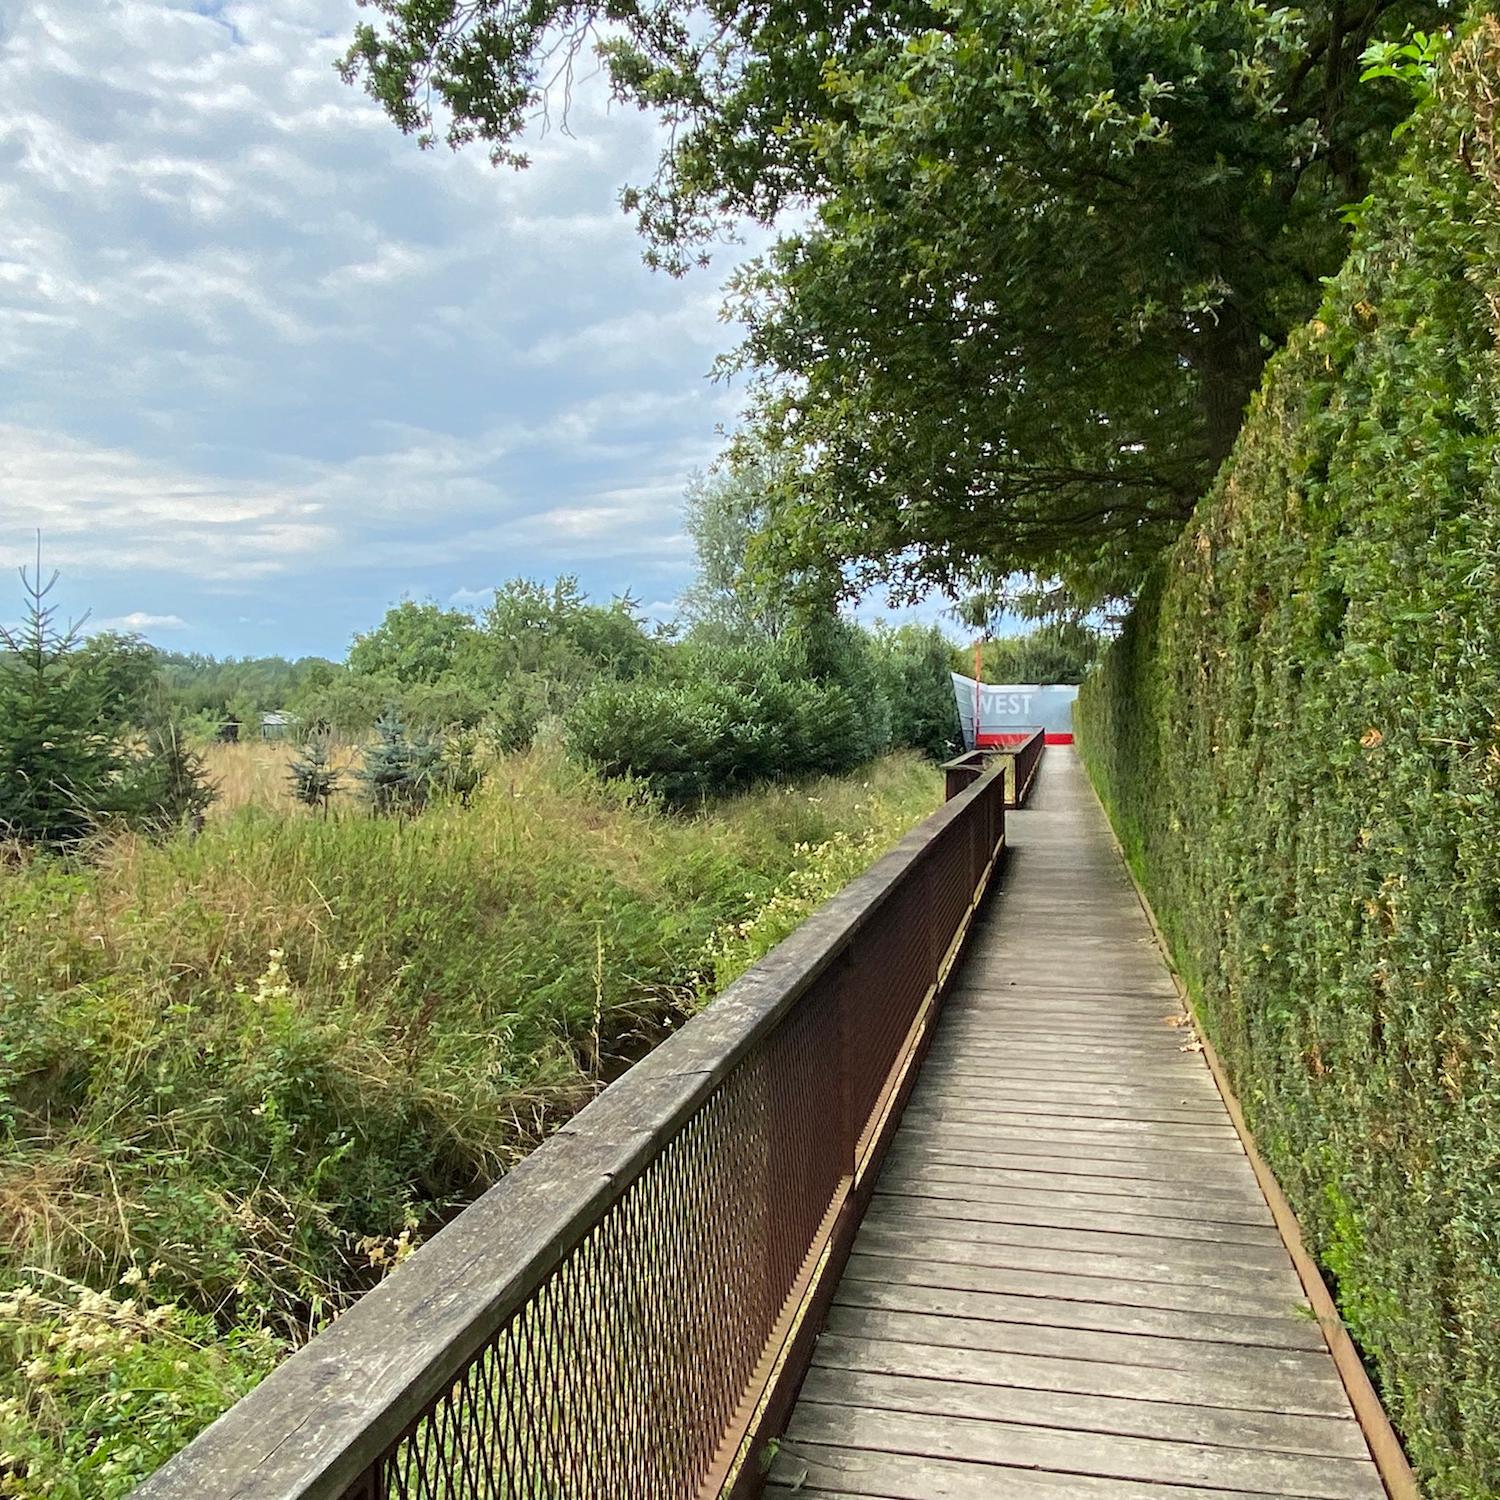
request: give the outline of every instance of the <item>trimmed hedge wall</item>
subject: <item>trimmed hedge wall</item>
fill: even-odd
[[[1500,163],[1495,142],[1500,26],[1486,15],[1472,24],[1419,118],[1403,175],[1379,191],[1321,313],[1274,362],[1232,458],[1179,544],[1158,566],[1123,633],[1081,694],[1077,715],[1081,749],[1263,1146],[1326,1269],[1431,1497],[1500,1496],[1500,481],[1497,477],[1497,339],[1500,335]]]

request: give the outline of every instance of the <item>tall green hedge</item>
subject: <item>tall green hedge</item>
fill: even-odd
[[[1419,119],[1403,174],[1379,190],[1321,313],[1273,364],[1232,459],[1181,541],[1157,568],[1121,637],[1081,694],[1077,718],[1083,754],[1158,913],[1262,1145],[1298,1212],[1432,1497],[1500,1496],[1500,479],[1497,475],[1497,339],[1500,335],[1500,160],[1495,141],[1500,25],[1483,15],[1471,24]]]

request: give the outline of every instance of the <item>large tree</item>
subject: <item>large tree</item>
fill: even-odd
[[[1360,53],[1373,41],[1447,16],[1441,0],[1312,3],[1294,12],[1240,0],[948,0],[940,4],[684,0],[370,0],[382,19],[361,29],[347,62],[405,129],[488,143],[499,159],[521,162],[520,138],[554,78],[598,25],[617,93],[661,114],[674,128],[656,180],[626,191],[657,261],[679,270],[737,219],[770,222],[791,205],[807,208],[803,226],[735,279],[734,298],[751,331],[742,358],[758,372],[756,439],[782,451],[770,528],[788,569],[854,562],[917,587],[1019,570],[1060,578],[1085,602],[1125,591],[1186,516],[1231,445],[1267,355],[1313,308],[1346,243],[1339,207],[1362,198],[1407,102],[1396,90],[1357,86]]]

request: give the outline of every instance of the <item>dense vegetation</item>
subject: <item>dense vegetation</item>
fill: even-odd
[[[866,631],[823,610],[783,608],[754,627],[725,613],[749,589],[740,572],[702,584],[685,642],[647,630],[628,600],[595,606],[570,581],[508,584],[479,616],[407,600],[352,644],[347,664],[164,657],[129,636],[81,637],[58,617],[46,579],[29,572],[28,621],[0,644],[0,1495],[53,1500],[120,1496],[302,1341],[936,804],[940,779],[927,757],[885,754],[896,742],[942,755],[956,730],[946,642],[936,630]],[[292,712],[293,742],[267,745],[259,736],[261,705]]]
[[[62,624],[52,597],[58,578],[43,575],[39,561],[35,571],[23,570],[24,624],[0,630],[0,840],[11,837],[53,848],[76,848],[106,821],[137,828],[169,829],[197,819],[211,798],[192,749],[174,718],[161,709],[153,652],[137,640],[105,634],[84,642],[77,626]]]
[[[740,620],[705,582],[697,591],[687,639],[648,630],[627,598],[596,606],[565,576],[549,586],[519,579],[501,588],[478,616],[426,602],[403,600],[375,628],[356,637],[343,665],[317,659],[240,661],[161,654],[137,638],[105,634],[84,641],[61,627],[45,596],[33,598],[30,631],[0,639],[0,834],[59,847],[106,826],[172,826],[199,817],[213,788],[195,770],[196,746],[261,738],[263,712],[280,715],[275,734],[305,745],[308,768],[336,742],[365,742],[372,748],[352,774],[381,812],[426,799],[428,788],[471,789],[477,755],[525,750],[546,726],[578,756],[610,775],[638,777],[673,801],[737,791],[762,780],[852,771],[891,748],[912,748],[939,760],[957,745],[958,723],[948,674],[949,644],[936,627],[864,630],[826,607],[804,614],[787,607],[773,630]],[[371,758],[378,751],[390,767],[406,766],[393,780]],[[293,794],[316,804],[305,775]],[[742,553],[735,588],[748,588]]]
[[[497,1177],[544,1134],[936,804],[940,777],[916,756],[886,758],[857,779],[778,785],[689,815],[664,813],[637,781],[600,782],[548,747],[498,761],[469,805],[443,800],[416,817],[371,818],[350,804],[326,817],[277,798],[212,815],[198,837],[117,836],[84,860],[34,855],[0,868],[0,1494],[32,1500],[120,1496],[319,1324]],[[262,746],[213,750],[214,770],[228,782],[236,759],[284,755]]]
[[[1105,639],[1095,630],[1075,622],[1064,621],[1043,625],[1021,634],[986,638],[981,646],[981,669],[984,682],[1035,684],[1080,683],[1099,656]],[[974,671],[973,651],[960,648],[953,653],[953,669],[971,676]]]
[[[1152,574],[1122,638],[1084,689],[1077,715],[1084,752],[1262,1144],[1298,1211],[1432,1497],[1479,1500],[1500,1491],[1500,796],[1500,389],[1496,353],[1500,330],[1500,24],[1482,12],[1412,132],[1406,165],[1364,204],[1354,253],[1318,313],[1275,362],[1231,461],[1187,532]],[[1430,86],[1419,42],[1389,64],[1425,93]]]

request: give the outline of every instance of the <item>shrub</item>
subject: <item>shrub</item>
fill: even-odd
[[[503,754],[529,749],[542,722],[561,714],[576,696],[576,691],[538,672],[519,672],[505,679],[499,684],[479,725],[486,738]]]
[[[455,799],[464,807],[469,807],[485,778],[485,768],[481,761],[478,736],[471,730],[462,730],[452,735],[442,749],[438,780],[444,794]]]
[[[426,804],[440,775],[441,743],[426,733],[411,734],[394,711],[388,711],[375,722],[375,740],[364,749],[362,764],[355,774],[363,786],[371,809],[379,814],[420,812]]]
[[[342,778],[342,769],[333,763],[331,742],[327,734],[316,734],[306,741],[299,754],[288,767],[292,795],[298,801],[327,815],[331,801]]]
[[[600,684],[579,699],[565,721],[569,748],[607,775],[639,777],[662,795],[676,802],[741,789],[762,780],[844,772],[870,760],[873,735],[865,719],[872,705],[857,703],[841,683],[815,680],[803,674],[791,652],[769,645],[718,652],[691,649],[684,654],[678,676]]]
[[[1500,1494],[1500,1082],[1495,1008],[1500,976],[1500,406],[1495,347],[1500,324],[1500,156],[1495,133],[1500,24],[1486,15],[1471,30],[1418,122],[1404,171],[1370,200],[1348,265],[1331,284],[1321,313],[1275,362],[1231,460],[1180,543],[1157,568],[1119,640],[1080,693],[1079,742],[1127,850],[1143,879],[1260,1142],[1294,1204],[1432,1497],[1473,1500]]]
[[[202,755],[192,746],[185,727],[171,720],[151,726],[146,732],[144,746],[129,765],[124,799],[128,813],[140,827],[158,832],[201,827],[204,814],[217,798],[217,789],[207,771]]]
[[[58,575],[44,581],[39,564],[35,573],[23,571],[24,621],[16,630],[0,629],[0,833],[11,838],[56,848],[72,847],[89,834],[104,816],[122,811],[128,803],[124,785],[126,764],[117,739],[118,726],[101,672],[79,669],[81,637],[76,626],[61,627],[49,598]]]
[[[894,745],[915,749],[937,760],[944,760],[958,749],[961,732],[952,679],[952,647],[939,628],[908,625],[876,634],[878,670],[882,692],[889,704],[891,741]]]

